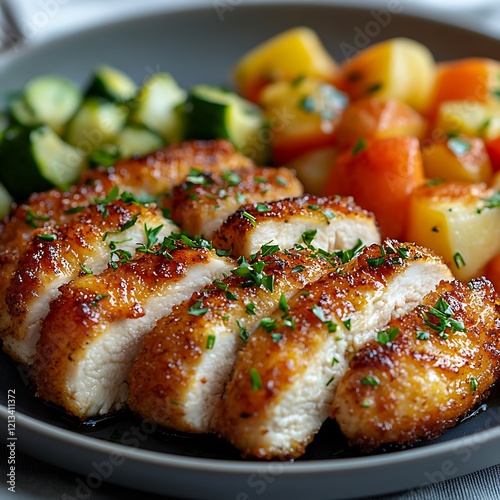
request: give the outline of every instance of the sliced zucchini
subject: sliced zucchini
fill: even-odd
[[[21,120],[21,123],[31,125],[35,123],[44,123],[48,125],[58,134],[62,133],[65,125],[74,114],[80,105],[82,97],[81,92],[75,84],[65,78],[47,75],[38,77],[30,81],[25,88],[23,100],[26,109],[20,111],[22,113],[26,112],[24,117],[29,122],[31,113],[35,122],[27,123]],[[24,106],[18,104],[20,108]]]
[[[14,123],[21,125],[28,126],[32,126],[40,123],[40,120],[36,117],[34,113],[28,106],[26,102],[22,96],[13,100],[10,105],[10,114]]]
[[[235,93],[222,88],[208,85],[199,85],[191,88],[185,107],[185,133],[187,139],[207,139],[224,138],[230,140],[235,147],[258,163],[267,163],[269,156],[269,141],[265,130],[269,125],[260,108],[239,96]]]
[[[95,98],[90,98],[83,102],[81,107],[68,125],[66,133],[66,139],[71,145],[76,146],[87,154],[98,148],[103,144],[112,144],[116,141],[126,122],[128,115],[128,110],[126,106]]]
[[[0,148],[0,181],[16,201],[25,200],[32,192],[45,190],[54,187],[64,189],[77,180],[86,165],[85,155],[79,150],[64,142],[50,127],[44,125],[30,128],[16,126],[9,128],[5,133]]]
[[[126,158],[135,155],[141,155],[149,153],[160,148],[165,145],[165,143],[161,136],[141,125],[127,125],[120,134],[116,142],[122,157]]]
[[[11,206],[13,202],[14,201],[12,197],[2,184],[0,184],[0,217],[3,217],[2,218],[9,213]]]
[[[86,93],[86,97],[101,97],[110,101],[120,103],[129,101],[135,97],[137,92],[137,87],[135,83],[130,77],[120,70],[107,66],[103,65],[96,68],[93,75],[93,78]]]
[[[180,141],[182,136],[182,114],[180,111],[179,105],[185,102],[186,96],[186,92],[180,88],[170,74],[166,73],[159,73],[152,76],[144,85],[139,94],[135,103],[135,110],[132,116],[132,121],[138,124],[143,124],[149,129],[159,134],[169,143]]]

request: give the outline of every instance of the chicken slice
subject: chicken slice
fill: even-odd
[[[328,415],[337,382],[347,368],[347,357],[374,336],[390,319],[403,315],[417,305],[425,294],[434,289],[442,279],[452,279],[451,273],[442,260],[426,249],[393,241],[386,241],[382,246],[372,245],[344,267],[341,273],[334,272],[307,286],[288,303],[288,312],[283,320],[283,312],[277,312],[261,325],[240,352],[232,377],[216,411],[214,426],[219,435],[226,438],[246,456],[265,458],[289,458],[301,455]]]
[[[260,202],[273,201],[289,197],[301,196],[303,190],[302,186],[296,177],[293,171],[287,168],[276,168],[256,167],[256,168],[216,173],[197,170],[192,170],[186,181],[174,189],[170,201],[172,209],[171,217],[189,234],[203,236],[209,240],[227,217],[231,215],[240,207],[250,202]]]
[[[79,210],[93,203],[97,199],[105,198],[115,186],[120,186],[121,191],[127,191],[138,197],[148,199],[168,194],[174,186],[181,183],[192,168],[198,168],[204,171],[228,171],[244,168],[250,168],[254,165],[248,158],[236,152],[229,142],[221,140],[211,141],[189,141],[177,146],[168,147],[142,157],[123,160],[113,167],[107,168],[102,167],[87,171],[80,182],[65,192],[54,190],[33,194],[26,203],[14,207],[6,222],[0,226],[0,298],[5,296],[11,278],[36,228],[64,224],[78,217]],[[8,325],[9,317],[4,306],[0,306],[0,331]]]
[[[144,348],[134,365],[129,379],[130,393],[128,402],[131,409],[143,417],[151,419],[163,426],[190,432],[210,432],[210,421],[216,404],[228,379],[239,349],[257,327],[262,318],[269,316],[286,298],[290,298],[307,284],[316,280],[333,269],[330,259],[318,257],[309,250],[293,251],[287,253],[277,252],[252,262],[250,267],[244,262],[228,277],[209,286],[175,308],[172,314],[159,321],[156,327],[144,340]],[[263,275],[275,277],[272,285]]]
[[[87,171],[84,176],[83,182],[95,181],[104,178],[109,179],[115,184],[137,195],[160,196],[167,194],[176,186],[182,183],[193,168],[205,172],[220,172],[251,168],[255,165],[249,158],[235,151],[231,143],[224,140],[195,140],[168,147],[138,158],[135,157],[118,162],[115,166],[108,168],[101,167],[97,169]]]
[[[295,244],[310,243],[317,248],[330,252],[334,250],[353,248],[359,239],[366,245],[380,242],[380,234],[374,216],[356,205],[351,198],[329,197],[319,197],[306,194],[300,197],[243,206],[226,220],[212,238],[214,246],[223,249],[231,249],[234,256],[242,255],[248,258],[266,244],[270,242],[278,245],[281,249],[292,248]]]
[[[154,207],[146,208],[135,203],[128,204],[122,201],[114,201],[110,203],[92,205],[81,212],[79,217],[70,223],[53,228],[45,228],[37,229],[18,265],[7,290],[5,299],[11,321],[6,328],[7,333],[3,343],[4,350],[13,358],[24,364],[31,364],[39,334],[40,322],[48,312],[50,301],[58,295],[58,287],[77,277],[81,272],[100,273],[109,263],[127,260],[133,256],[137,246],[148,242],[148,230],[159,228],[156,236],[160,238],[169,235],[177,228]]]
[[[415,309],[404,316],[389,323],[378,336],[359,351],[351,361],[350,367],[339,383],[332,408],[332,414],[351,443],[369,451],[387,443],[411,444],[422,438],[433,439],[455,424],[484,398],[491,386],[500,376],[500,300],[490,283],[483,279],[476,279],[467,285],[457,281],[441,283],[436,291],[429,293]]]
[[[153,328],[158,319],[170,313],[173,306],[187,299],[195,292],[234,267],[235,261],[217,256],[214,250],[186,247],[170,238],[159,247],[155,247],[148,253],[140,253],[131,261],[114,268],[110,266],[98,275],[84,275],[61,287],[60,294],[51,304],[49,313],[43,322],[32,371],[37,388],[37,395],[62,406],[70,413],[82,419],[109,413],[124,408],[128,390],[126,379],[131,366],[140,348],[142,336]]]

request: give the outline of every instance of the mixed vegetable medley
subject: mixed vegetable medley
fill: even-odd
[[[85,91],[63,77],[48,75],[35,78],[9,100],[8,108],[0,117],[0,213],[5,216],[13,200],[22,201],[32,193],[56,186],[63,189],[75,182],[86,168],[114,165],[119,159],[143,154],[186,139],[226,138],[259,164],[285,165],[294,168],[308,193],[351,195],[358,204],[375,213],[383,236],[406,240],[434,249],[443,256],[459,280],[486,274],[500,291],[500,61],[478,58],[436,63],[428,47],[406,38],[390,39],[364,49],[350,59],[340,62],[331,57],[314,31],[301,27],[285,31],[250,51],[237,62],[234,73],[236,91],[209,85],[197,85],[188,90],[182,89],[169,73],[157,73],[139,87],[123,71],[107,66],[97,67]]]

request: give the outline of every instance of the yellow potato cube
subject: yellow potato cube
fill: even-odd
[[[234,73],[238,92],[247,99],[257,103],[260,90],[270,82],[283,80],[290,81],[302,76],[317,78],[326,81],[333,81],[337,73],[337,64],[325,49],[316,33],[311,29],[304,27],[298,27],[284,32],[272,38],[258,46],[242,57],[236,66]]]
[[[427,177],[436,179],[459,180],[473,182],[490,182],[492,175],[492,166],[483,140],[478,138],[468,138],[464,136],[448,138],[445,143],[434,143],[427,146],[422,149],[424,170]]]
[[[423,111],[426,107],[433,88],[435,73],[435,61],[429,49],[416,41],[404,38],[394,38],[369,47],[345,62],[341,69],[341,76],[338,83],[340,88],[348,93],[353,100],[369,96],[374,96],[387,99],[397,99],[404,102],[419,111]]]
[[[467,280],[481,275],[488,261],[500,252],[500,201],[493,190],[489,189],[483,184],[477,184],[454,182],[444,182],[436,185],[428,184],[415,189],[411,197],[407,231],[408,240],[432,249],[443,257],[458,279]]]

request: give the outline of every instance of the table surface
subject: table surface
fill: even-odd
[[[84,477],[40,461],[18,451],[16,458],[16,493],[15,498],[24,500],[41,499],[75,498],[75,490]],[[464,476],[400,493],[370,498],[374,499],[403,500],[496,500],[500,499],[500,450],[499,453],[499,465]],[[446,10],[450,2],[432,1],[435,10],[431,17],[440,18],[452,17],[456,22],[500,38],[500,4],[495,0],[489,3],[484,1],[474,2],[459,2],[459,9]],[[37,33],[37,37],[28,41],[33,43],[83,23],[91,24],[96,18],[114,11],[117,4],[116,0],[106,2],[86,1],[86,8],[81,0],[59,0],[60,15]],[[151,500],[167,497],[143,493],[104,483],[88,496],[93,500],[102,500],[136,498]],[[22,22],[29,20],[30,9],[38,8],[39,0],[18,0],[15,4]],[[157,5],[165,0],[143,0],[139,2],[128,0],[120,0],[120,9],[136,9]],[[0,467],[1,474],[4,479],[7,468],[7,449],[1,446]],[[0,488],[0,498],[7,498],[7,482],[2,481]],[[419,4],[429,5],[428,0],[408,0],[408,4],[418,8]],[[184,4],[193,0],[182,0]]]

